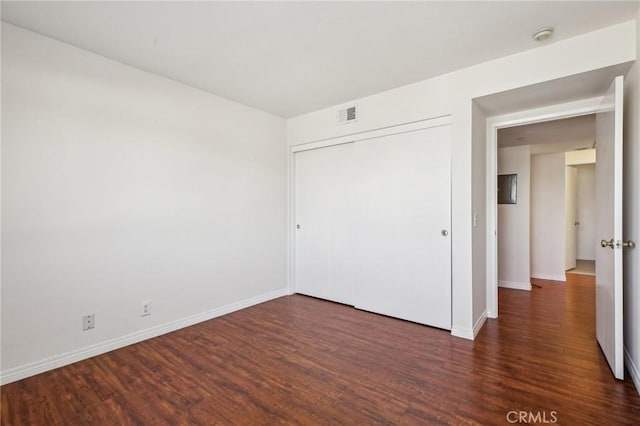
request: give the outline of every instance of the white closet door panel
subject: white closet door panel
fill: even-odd
[[[451,211],[450,152],[451,138],[449,125],[389,136],[355,143],[357,206],[355,232],[356,274],[356,307],[363,309],[445,329],[451,329],[451,246],[450,223]]]
[[[339,145],[295,153],[295,189],[296,211],[295,282],[296,292],[342,303],[353,305],[354,275],[352,234],[353,200],[353,180],[352,173],[354,144]]]

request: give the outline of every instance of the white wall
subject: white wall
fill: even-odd
[[[631,21],[523,52],[357,100],[359,111],[358,121],[348,125],[336,125],[335,114],[340,105],[287,120],[287,136],[290,146],[446,115],[452,115],[453,148],[452,146],[452,272],[453,334],[472,338],[473,328],[484,309],[474,308],[474,303],[483,304],[484,293],[474,291],[475,287],[485,285],[484,278],[474,272],[473,257],[486,257],[486,245],[473,243],[473,201],[485,196],[486,186],[473,184],[475,179],[484,179],[482,170],[475,172],[485,159],[485,152],[473,152],[473,144],[482,142],[486,136],[473,131],[473,99],[479,97],[568,76],[634,60],[636,56],[635,41],[635,22]]]
[[[595,251],[597,242],[595,232],[595,164],[576,165],[577,171],[578,188],[577,205],[579,226],[577,228],[577,259],[586,260],[595,260]]]
[[[498,174],[517,174],[517,204],[499,204],[497,209],[498,215],[498,285],[503,287],[530,290],[530,234],[530,146],[518,146],[498,149]]]
[[[5,380],[10,380],[184,325],[242,306],[286,293],[286,148],[284,119],[273,116],[3,23],[2,28],[2,219],[2,369]],[[93,330],[82,332],[81,316],[95,312],[96,326]],[[151,300],[152,316],[139,317],[141,300]]]
[[[623,238],[640,243],[640,93],[640,66],[637,61],[627,75],[625,85],[624,122],[624,214]],[[625,363],[640,393],[640,249],[624,250],[624,328],[625,350]],[[636,20],[636,56],[640,59],[640,11]]]
[[[565,281],[565,249],[564,245],[565,223],[564,205],[565,201],[564,181],[565,177],[565,157],[563,152],[551,154],[535,155],[531,157],[531,277],[536,278],[560,281]]]

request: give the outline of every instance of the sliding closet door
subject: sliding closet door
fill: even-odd
[[[450,223],[451,212],[450,151],[451,139],[449,125],[356,142],[355,147],[357,204],[355,228],[356,292],[355,307],[445,329],[451,329],[451,246]]]
[[[354,291],[352,227],[353,217],[353,143],[298,152],[294,155],[295,179],[295,214],[296,218],[295,265],[295,286],[298,293],[353,305],[353,295]]]

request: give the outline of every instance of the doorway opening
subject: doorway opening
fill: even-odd
[[[487,287],[487,318],[498,318],[498,209],[497,196],[498,164],[498,134],[499,130],[531,125],[541,125],[559,120],[577,118],[595,114],[598,110],[602,97],[595,97],[577,101],[559,104],[491,117],[487,118],[486,137],[487,141],[486,194],[486,209],[487,217],[486,222],[487,234],[486,245],[487,261],[486,265]],[[520,281],[513,281],[520,284],[515,287],[529,291],[531,274],[530,255],[530,242],[526,240],[525,244],[520,243],[523,254],[518,258],[525,264],[518,269],[527,272],[520,275]],[[555,276],[556,280],[564,280],[564,251],[562,251],[560,272]],[[523,209],[524,214],[530,214],[530,206]],[[525,194],[523,200],[530,200],[530,194]],[[527,218],[525,224],[520,226],[528,226],[531,219]],[[530,147],[526,158],[530,159],[531,152]],[[531,171],[531,163],[529,159],[529,178]],[[564,227],[558,230],[564,236]],[[502,282],[502,286],[507,287],[509,283]],[[530,183],[522,188],[531,188]],[[573,146],[578,148],[583,146]]]
[[[498,130],[497,139],[497,242],[498,286],[522,290],[532,290],[531,278],[562,282],[566,281],[565,272],[593,274],[595,270],[595,159],[595,114],[585,114],[579,116],[537,123],[506,127]]]
[[[622,249],[635,247],[634,241],[624,241],[622,234],[622,140],[623,78],[621,74],[609,80],[609,86],[602,96],[534,109],[493,116],[486,120],[486,209],[486,282],[487,318],[498,318],[498,265],[496,184],[497,180],[497,142],[499,130],[520,125],[540,123],[592,114],[596,114],[597,165],[596,170],[597,217],[596,230],[600,243],[596,250],[597,266],[595,282],[596,308],[596,338],[615,377],[619,379],[624,377],[622,314],[623,297],[622,290]],[[559,245],[556,238],[546,242],[548,247]],[[554,234],[564,241],[564,229]],[[566,263],[566,252],[559,259]],[[488,101],[482,100],[485,106]]]
[[[575,210],[566,209],[566,223],[567,241],[570,241],[576,249],[567,252],[567,273],[595,276],[596,266],[596,256],[595,252],[598,243],[596,234],[595,209],[596,204],[595,189],[595,157],[593,162],[588,162],[572,165],[567,165],[567,172],[576,177],[571,181],[576,183],[572,192],[567,188],[566,194],[575,198],[568,200],[567,205],[575,206]],[[570,183],[567,179],[566,186]]]

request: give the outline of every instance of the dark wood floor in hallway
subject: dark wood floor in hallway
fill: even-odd
[[[344,306],[299,295],[274,300],[257,306],[2,387],[2,424],[29,425],[223,424],[228,425],[295,424],[299,425],[432,424],[506,424],[518,416],[511,411],[531,412],[535,418],[567,425],[637,425],[640,420],[640,397],[630,379],[620,383],[612,377],[594,338],[594,277],[571,274],[567,284],[542,281],[530,292],[500,288],[500,319],[488,321],[475,342],[452,337],[448,332],[361,311]]]

